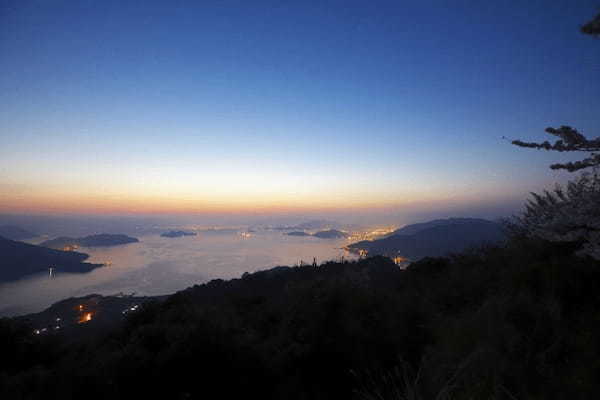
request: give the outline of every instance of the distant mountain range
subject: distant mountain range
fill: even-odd
[[[469,218],[450,218],[409,225],[395,231],[387,237],[372,241],[363,241],[347,246],[351,251],[358,252],[365,249],[369,255],[383,255],[391,257],[400,256],[413,261],[428,256],[443,256],[453,253],[462,251],[470,247],[488,243],[497,243],[505,238],[502,226],[498,223],[483,219]]]
[[[299,230],[309,229],[307,230],[316,229],[320,229],[337,226],[338,225],[337,223],[333,221],[323,220],[311,220],[306,222],[296,225]]]
[[[319,238],[329,239],[338,238],[344,238],[348,236],[345,232],[339,231],[340,230],[330,229],[332,230],[321,231],[314,234],[312,235]]]
[[[0,236],[6,239],[15,240],[24,240],[33,238],[39,236],[38,234],[28,231],[17,226],[9,225],[0,226]]]
[[[163,237],[172,238],[176,238],[186,236],[195,236],[198,234],[194,232],[182,231],[169,231],[164,233],[163,233],[159,236]]]
[[[67,252],[29,244],[7,239],[0,236],[0,282],[12,281],[34,273],[47,272],[49,267],[54,267],[56,272],[87,272],[102,265],[99,264],[92,264],[82,262],[88,258],[87,254],[75,252]]]
[[[307,230],[328,229],[338,227],[338,225],[336,222],[325,220],[312,220],[295,225],[279,226],[274,227],[271,229],[277,230],[281,230],[302,231]]]
[[[74,249],[78,247],[104,247],[139,242],[137,238],[130,237],[122,234],[98,234],[96,235],[92,235],[80,238],[62,237],[49,240],[41,243],[40,246],[56,249]]]
[[[313,236],[319,238],[325,239],[344,238],[349,236],[344,232],[338,230],[332,229],[331,230],[321,231],[312,234],[302,231],[293,231],[286,234],[289,236]]]

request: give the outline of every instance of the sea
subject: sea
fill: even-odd
[[[134,294],[140,296],[165,295],[215,279],[239,278],[244,272],[253,272],[283,265],[292,266],[302,263],[312,264],[315,258],[318,264],[329,260],[352,259],[353,255],[343,249],[349,242],[345,239],[321,239],[309,236],[305,237],[289,236],[284,232],[271,230],[261,230],[253,232],[244,232],[231,229],[201,231],[195,236],[172,238],[162,237],[157,233],[138,236],[139,243],[108,247],[80,248],[76,250],[90,255],[88,262],[106,265],[87,273],[57,273],[52,276],[48,273],[37,274],[12,282],[0,284],[0,316],[14,316],[42,311],[54,303],[66,298],[95,294],[107,295]]]

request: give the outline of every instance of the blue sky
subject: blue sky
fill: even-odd
[[[500,2],[446,1],[219,1],[187,2],[55,1],[3,2],[0,10],[0,191],[6,195],[0,206],[10,212],[181,212],[243,210],[420,208],[420,206],[500,204],[522,200],[527,193],[566,177],[550,171],[546,165],[565,157],[517,148],[501,138],[545,139],[544,127],[569,123],[590,136],[598,136],[600,73],[600,41],[580,34],[577,28],[600,11],[597,1],[576,1],[504,1]]]

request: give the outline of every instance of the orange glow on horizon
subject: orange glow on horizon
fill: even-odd
[[[35,213],[58,214],[64,213],[83,214],[103,214],[107,215],[132,214],[154,215],[159,214],[236,214],[259,213],[273,214],[295,212],[368,211],[388,208],[429,207],[443,203],[452,203],[472,201],[481,201],[485,199],[451,198],[435,193],[429,193],[418,196],[412,193],[394,195],[373,192],[367,195],[334,195],[326,193],[297,195],[288,193],[276,195],[264,194],[241,194],[221,197],[196,195],[174,195],[170,197],[133,195],[124,193],[119,195],[67,193],[41,193],[8,193],[0,201],[0,207],[6,213]]]
[[[195,206],[186,204],[178,205],[171,202],[155,203],[150,203],[130,201],[124,201],[118,204],[108,204],[104,202],[91,202],[65,202],[61,204],[40,202],[31,202],[16,204],[0,203],[0,208],[7,213],[71,214],[91,214],[112,215],[129,214],[152,215],[168,214],[177,215],[200,214],[237,214],[260,213],[271,214],[297,212],[363,211],[390,208],[394,208],[418,204],[414,202],[367,203],[343,204],[326,203],[314,204],[282,203],[275,202],[239,205],[233,204],[199,204]]]

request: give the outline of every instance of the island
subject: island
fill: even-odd
[[[303,237],[310,236],[316,237],[322,239],[335,239],[344,238],[348,237],[348,234],[338,230],[332,229],[330,230],[320,231],[313,234],[308,233],[304,231],[300,231],[298,230],[286,233],[286,235],[291,236]]]
[[[293,231],[286,234],[289,236],[311,236],[310,234],[303,231]]]
[[[103,265],[99,264],[83,263],[89,256],[83,253],[62,251],[11,240],[0,237],[0,268],[0,282],[6,282],[16,280],[28,275],[39,273],[55,274],[60,272],[79,273],[88,272]]]
[[[163,233],[159,236],[169,238],[175,238],[187,236],[196,236],[197,234],[196,232],[182,231],[169,231],[164,233]]]
[[[325,229],[329,229],[338,225],[336,222],[324,220],[311,220],[306,222],[293,225],[280,225],[269,228],[269,229],[281,231],[301,231],[310,230]]]
[[[82,238],[60,237],[43,242],[39,245],[45,247],[62,250],[69,251],[75,250],[79,247],[104,247],[120,245],[139,242],[137,238],[132,237],[122,234],[98,234],[96,235],[90,235]]]
[[[333,239],[344,238],[348,237],[348,234],[339,230],[331,229],[332,230],[321,231],[314,234],[312,236],[319,238],[326,239]]]

